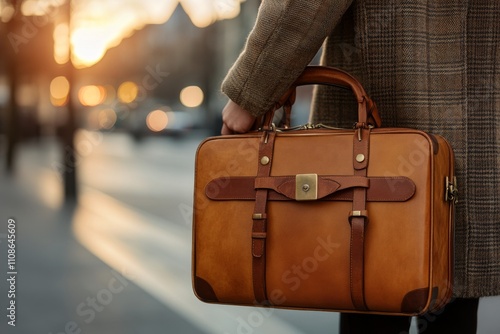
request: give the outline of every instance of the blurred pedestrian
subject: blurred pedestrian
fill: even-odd
[[[311,61],[323,44],[321,64],[341,68],[356,76],[378,106],[385,126],[410,127],[444,135],[454,147],[461,202],[456,206],[454,299],[440,314],[428,314],[418,319],[419,333],[476,333],[478,297],[500,295],[500,140],[500,1],[496,0],[311,0],[307,1],[285,0],[263,0],[254,28],[248,38],[244,49],[224,80],[222,90],[230,99],[223,111],[223,134],[248,132],[256,118],[270,109]],[[315,90],[311,121],[315,123],[349,126],[356,120],[356,104],[352,96],[328,86],[320,86]],[[409,317],[400,317],[341,314],[341,333],[408,333]]]

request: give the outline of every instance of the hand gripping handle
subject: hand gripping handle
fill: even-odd
[[[341,87],[352,91],[358,103],[358,126],[366,127],[368,126],[381,127],[381,119],[377,108],[374,102],[369,98],[360,82],[350,74],[337,68],[321,66],[308,66],[287,91],[279,101],[270,116],[266,118],[265,125],[271,120],[275,110],[283,106],[289,109],[287,113],[291,112],[291,107],[295,101],[296,87],[304,85],[317,84],[321,84]]]

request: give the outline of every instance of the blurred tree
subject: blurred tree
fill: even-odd
[[[38,111],[40,107],[39,94],[47,94],[43,91],[43,78],[51,77],[58,72],[63,72],[71,84],[74,70],[71,62],[61,65],[57,65],[54,59],[53,37],[54,25],[54,17],[69,23],[71,11],[71,0],[52,2],[46,2],[44,7],[32,7],[36,11],[28,12],[26,17],[22,0],[10,0],[10,5],[14,13],[6,25],[6,46],[5,51],[10,94],[5,127],[7,137],[6,162],[6,168],[9,173],[13,172],[15,165],[16,147],[23,136],[39,135]],[[76,169],[77,165],[74,141],[74,136],[76,129],[76,118],[71,91],[67,103],[67,115],[61,136],[63,146],[61,171],[64,182],[64,193],[67,200],[76,200],[77,194]],[[23,89],[29,87],[28,93]]]

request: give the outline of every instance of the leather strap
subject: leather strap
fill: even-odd
[[[368,310],[365,299],[364,286],[364,251],[365,227],[368,221],[366,206],[366,188],[358,187],[354,189],[353,198],[353,209],[350,214],[349,219],[351,227],[350,264],[350,279],[351,299],[356,310],[363,311]],[[358,134],[354,136],[353,149],[353,155],[354,175],[366,177],[369,157],[369,139],[370,129],[363,128],[361,124],[358,129]]]
[[[318,190],[317,197],[319,199],[327,196],[337,191],[342,191],[340,190],[356,187],[362,187],[369,188],[369,180],[363,177],[345,176],[327,177],[329,176],[318,176],[318,182],[317,186]],[[295,199],[296,183],[296,176],[286,176],[284,177],[278,177],[256,178],[255,181],[255,189],[264,188],[271,189],[292,199]]]
[[[252,275],[255,300],[259,304],[268,305],[269,301],[267,297],[266,284],[266,253],[267,213],[268,189],[257,189],[255,196],[255,203],[254,212],[252,217],[253,221],[252,232]],[[273,131],[265,131],[259,147],[259,156],[257,177],[270,177],[273,155],[274,143],[276,133]]]
[[[357,186],[365,187],[369,184],[367,191],[367,202],[403,202],[412,198],[415,193],[416,187],[414,182],[409,178],[400,176],[396,177],[369,177],[347,176],[322,175],[318,176],[319,183],[318,196],[318,200],[325,201],[353,201],[353,188]],[[268,201],[286,201],[295,200],[295,176],[274,176],[262,178],[257,178],[253,176],[233,176],[217,178],[209,182],[205,188],[205,193],[208,199],[222,201],[229,200],[248,200],[254,201],[256,197],[256,188],[265,188],[270,190],[268,193]],[[340,184],[338,188],[332,187],[336,184]]]

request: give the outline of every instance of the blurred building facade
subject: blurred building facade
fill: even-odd
[[[205,28],[195,27],[180,5],[166,23],[159,25],[149,25],[125,39],[117,46],[109,49],[101,61],[90,67],[74,71],[72,95],[77,113],[77,125],[81,127],[88,126],[87,117],[97,109],[115,109],[117,119],[128,117],[147,100],[157,101],[157,104],[165,104],[170,110],[185,111],[195,115],[200,126],[216,129],[219,125],[220,111],[226,100],[219,92],[221,80],[239,53],[255,19],[260,1],[248,0],[241,4],[241,14],[234,19],[219,21]],[[53,35],[55,21],[38,17],[20,17],[17,23],[17,32],[8,31],[9,23],[0,23],[1,49],[12,52],[12,60],[5,51],[0,53],[0,106],[2,113],[0,120],[0,132],[5,133],[9,123],[8,117],[10,84],[9,75],[15,73],[20,117],[19,128],[23,137],[57,133],[57,128],[64,127],[67,117],[65,104],[57,105],[51,104],[50,87],[53,78],[66,75],[67,66],[57,64],[54,60]],[[97,106],[82,105],[78,94],[81,88],[89,85],[95,85],[111,89]],[[189,86],[199,86],[204,93],[203,103],[196,107],[186,107],[180,101],[179,96],[182,89]],[[118,87],[125,82],[135,82],[139,90],[136,100],[127,104],[117,98]],[[11,71],[13,59],[17,64],[15,72]]]

